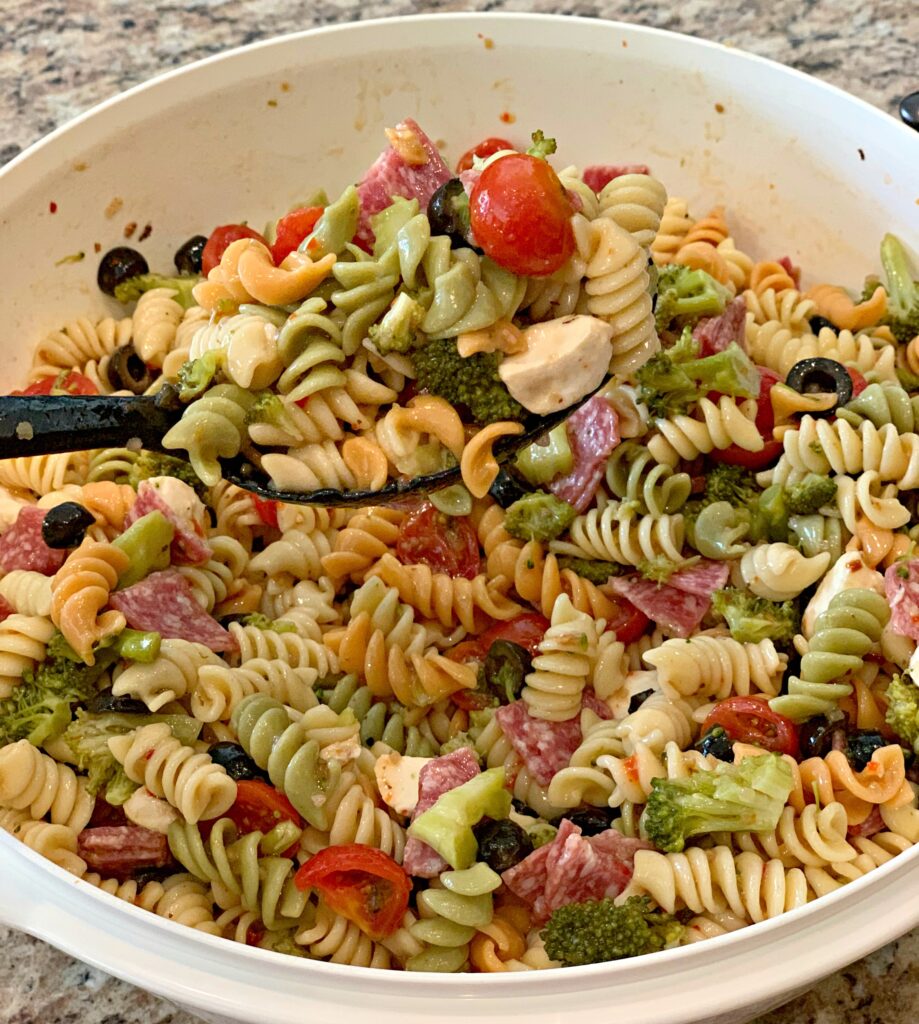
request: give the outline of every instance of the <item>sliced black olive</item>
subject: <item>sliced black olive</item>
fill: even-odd
[[[202,235],[195,235],[188,239],[176,252],[174,256],[174,262],[179,274],[197,275],[202,273],[202,257],[204,248],[208,239]]]
[[[837,718],[833,720],[821,716],[809,719],[801,725],[799,735],[799,743],[800,755],[803,760],[812,757],[823,757],[834,748],[836,736],[841,741],[845,734],[845,728],[846,722],[844,718]]]
[[[558,827],[564,817],[579,827],[585,836],[597,835],[608,830],[619,813],[618,809],[602,808],[585,808],[567,813],[552,822],[554,826]]]
[[[109,380],[114,390],[128,390],[137,395],[143,394],[153,382],[153,378],[149,370],[132,345],[128,344],[117,349],[111,355],[107,371]]]
[[[452,248],[469,246],[466,237],[469,226],[469,210],[468,199],[463,184],[457,177],[449,180],[437,189],[430,199],[427,212],[432,235],[446,235],[450,237]]]
[[[478,843],[478,858],[487,863],[495,871],[500,873],[516,865],[533,851],[532,841],[523,828],[509,820],[486,820],[479,823],[473,830]]]
[[[846,738],[845,754],[854,771],[862,771],[871,760],[875,751],[879,748],[887,745],[888,741],[877,732],[869,731],[859,731],[849,734]]]
[[[230,777],[237,781],[256,779],[266,779],[267,777],[240,745],[232,742],[224,741],[211,746],[209,750],[210,757],[214,763],[222,766]]]
[[[637,710],[643,704],[646,699],[652,695],[654,691],[649,689],[635,694],[630,699],[628,711],[630,714]]]
[[[86,710],[93,714],[103,714],[112,713],[130,715],[147,715],[151,713],[143,701],[127,696],[114,696],[110,688],[96,694],[87,702]]]
[[[183,408],[183,403],[181,399],[179,389],[172,383],[165,383],[157,392],[154,399],[156,406],[161,409],[177,411]]]
[[[503,703],[510,703],[518,697],[523,687],[525,677],[531,668],[532,660],[526,649],[512,642],[504,640],[496,640],[492,644],[487,653],[482,666],[482,671],[486,688]]]
[[[723,761],[733,762],[734,758],[731,739],[722,726],[714,726],[698,739],[694,747],[704,755],[712,755]]]
[[[815,315],[808,320],[811,331],[816,335],[824,328],[828,328],[834,331],[838,330],[835,324],[823,316]]]
[[[131,278],[149,272],[149,267],[145,258],[137,251],[128,247],[121,246],[112,249],[104,254],[100,262],[97,277],[97,282],[100,289],[107,294],[114,295],[116,287]]]
[[[46,513],[42,523],[42,538],[48,547],[59,549],[75,547],[80,544],[88,527],[95,522],[95,517],[83,506],[75,502],[66,502],[49,509]]]
[[[515,502],[530,492],[529,488],[524,487],[515,476],[502,467],[499,471],[489,491],[490,496],[503,508],[507,508]]]
[[[825,393],[835,393],[837,397],[837,406],[843,406],[852,399],[852,379],[844,366],[834,360],[821,357],[815,357],[798,361],[791,368],[786,379],[787,386],[802,394]]]

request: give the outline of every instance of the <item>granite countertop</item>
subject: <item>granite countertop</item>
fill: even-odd
[[[679,31],[731,44],[796,67],[842,87],[892,113],[902,96],[919,88],[919,73],[909,77],[919,51],[919,17],[915,0],[713,0],[682,0],[678,5],[649,0],[525,0],[413,3],[408,0],[319,0],[304,6],[271,0],[161,0],[157,5],[139,5],[121,0],[0,0],[0,164],[10,159],[35,140],[102,99],[168,69],[238,45],[316,25],[398,14],[476,9],[557,12],[624,20]],[[0,1024],[194,1024],[194,1019],[159,1000],[80,963],[29,937],[0,928]],[[810,992],[759,1020],[756,1024],[904,1024],[919,1003],[919,929],[820,983]]]

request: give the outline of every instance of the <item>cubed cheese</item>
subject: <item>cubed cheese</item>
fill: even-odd
[[[513,397],[532,413],[544,415],[564,409],[599,387],[608,371],[612,350],[611,344],[612,328],[608,323],[592,316],[574,315],[532,325],[524,331],[526,350],[514,355],[506,356],[499,366],[499,375]]]
[[[419,774],[424,765],[434,759],[421,757],[408,757],[395,753],[381,755],[376,761],[374,769],[378,787],[382,800],[399,814],[410,815],[418,802],[419,794]]]

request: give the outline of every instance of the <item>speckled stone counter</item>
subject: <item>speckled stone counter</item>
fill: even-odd
[[[101,100],[158,73],[234,46],[316,25],[399,14],[470,9],[557,12],[624,20],[688,33],[728,43],[785,63],[839,85],[892,113],[903,95],[919,88],[919,0],[682,0],[675,4],[653,0],[531,0],[413,3],[406,0],[316,0],[310,4],[260,0],[164,0],[146,6],[124,0],[0,0],[0,164],[10,159],[41,136]],[[193,1024],[193,1019],[166,1003],[81,964],[32,939],[0,928],[0,1024]],[[919,929],[822,982],[810,992],[760,1020],[757,1024],[912,1024],[919,1001]]]

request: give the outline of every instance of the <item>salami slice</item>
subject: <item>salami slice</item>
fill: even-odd
[[[886,596],[891,610],[890,628],[897,634],[919,641],[919,559],[906,563],[906,576],[901,575],[904,571],[903,563],[897,563],[886,570],[884,579]]]
[[[685,593],[710,598],[714,591],[722,589],[727,583],[730,573],[729,566],[724,562],[704,559],[690,567],[672,574],[667,582],[669,586]]]
[[[884,830],[886,826],[884,822],[878,805],[873,805],[870,812],[864,821],[857,824],[850,824],[847,829],[847,838],[866,837],[870,837]]]
[[[183,482],[171,477],[161,477],[142,481],[138,488],[137,499],[126,520],[127,526],[152,511],[158,511],[173,525],[175,532],[170,551],[171,562],[176,565],[199,565],[208,561],[213,551],[204,537],[204,523],[206,511],[193,489]]]
[[[49,548],[42,536],[42,524],[47,511],[33,506],[25,506],[20,510],[15,522],[0,538],[0,569],[6,573],[17,569],[35,571],[48,576],[54,575],[63,564],[67,554],[66,550]]]
[[[687,637],[698,627],[711,604],[711,594],[700,595],[667,585],[662,585],[633,574],[633,576],[611,578],[607,586],[633,604],[666,633],[675,637]]]
[[[171,864],[172,860],[166,835],[135,825],[118,826],[106,826],[84,829],[78,837],[78,852],[90,868],[106,877],[125,878],[140,870],[165,867]]]
[[[573,457],[573,464],[571,472],[550,482],[547,486],[556,496],[572,505],[579,513],[583,513],[591,504],[603,475],[608,457],[620,442],[618,415],[604,398],[595,396],[574,412],[567,422],[567,434]]]
[[[727,305],[723,313],[718,316],[700,319],[693,330],[693,338],[700,342],[700,356],[705,357],[726,350],[733,341],[746,350],[745,336],[746,308],[745,300],[739,296]]]
[[[235,640],[198,602],[188,581],[175,569],[150,574],[139,583],[111,595],[109,604],[123,613],[129,626],[139,630],[158,632],[162,637],[200,643],[217,652],[237,649]]]
[[[466,748],[461,748],[451,753],[434,759],[422,767],[419,776],[419,798],[412,815],[412,821],[431,807],[441,795],[474,778],[480,771],[476,756]],[[424,878],[434,878],[449,867],[446,861],[426,843],[410,836],[406,843],[403,859],[403,867],[408,874]]]
[[[426,211],[429,200],[436,190],[453,176],[431,140],[413,119],[407,118],[395,126],[394,133],[414,141],[425,158],[424,162],[409,161],[391,145],[381,154],[365,174],[358,186],[361,209],[355,242],[370,252],[374,239],[370,218],[391,204],[395,196],[418,200],[422,212]]]
[[[615,178],[628,174],[650,174],[650,170],[647,165],[641,164],[620,165],[610,164],[600,164],[586,167],[581,178],[593,191],[599,193],[605,185]]]
[[[531,904],[537,924],[545,922],[554,910],[571,903],[615,897],[623,891],[631,878],[635,851],[650,845],[640,840],[628,839],[611,829],[592,837],[583,837],[580,828],[564,818],[553,841],[536,851],[519,864],[502,874],[502,880],[517,896]]]

